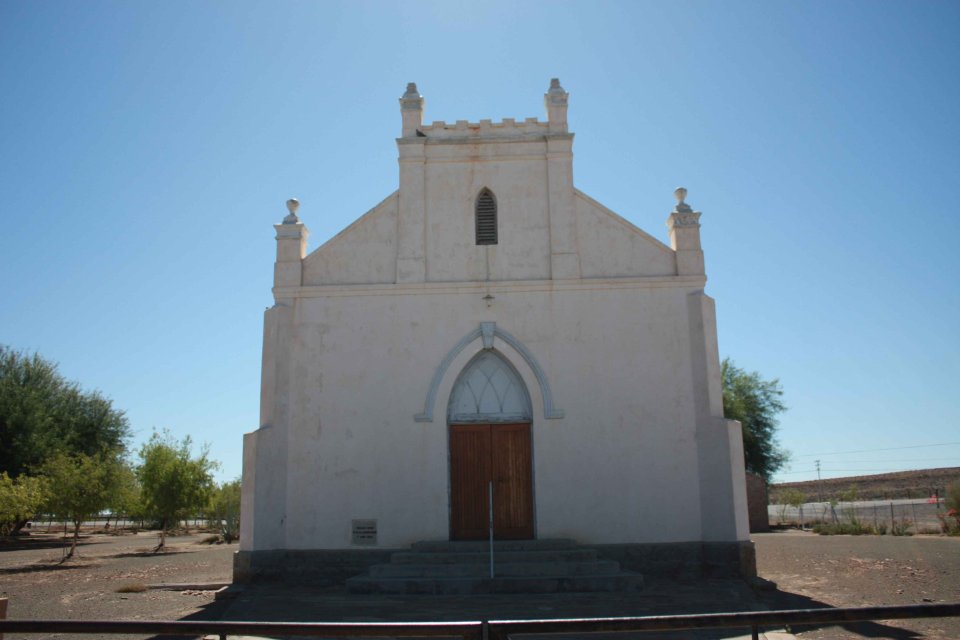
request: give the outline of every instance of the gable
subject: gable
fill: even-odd
[[[303,262],[303,285],[354,284],[383,284],[396,282],[396,232],[397,226],[398,192],[396,191],[389,196],[342,231],[307,256]]]
[[[675,254],[672,249],[580,191],[574,189],[577,238],[581,277],[588,278],[667,276],[676,275]],[[395,192],[306,257],[303,262],[303,285],[388,284],[396,282],[396,236],[399,192]],[[474,247],[472,235],[464,232],[464,252],[484,252],[484,247]],[[470,280],[475,278],[456,278],[446,274],[438,280]],[[504,272],[493,279],[518,279]],[[435,265],[443,262],[440,256],[431,256]],[[456,226],[447,218],[446,226]],[[504,240],[514,238],[510,233]]]
[[[669,247],[578,190],[574,189],[577,218],[577,241],[580,258],[581,277],[587,278],[665,276],[676,275],[675,252]]]

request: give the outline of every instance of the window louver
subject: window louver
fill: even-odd
[[[497,206],[493,195],[489,190],[485,189],[480,192],[476,202],[476,245],[494,245],[498,244],[497,222]]]

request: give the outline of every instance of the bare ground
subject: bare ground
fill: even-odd
[[[778,591],[763,598],[777,608],[811,608],[825,605],[839,607],[960,602],[960,538],[932,536],[897,537],[887,536],[824,536],[796,531],[754,535],[760,576],[778,583]],[[831,627],[801,632],[799,637],[807,639],[884,637],[889,638],[960,638],[960,617],[895,621],[858,625],[848,628]]]
[[[205,583],[228,582],[235,545],[201,545],[204,534],[169,538],[170,551],[158,554],[150,553],[157,540],[155,533],[123,536],[84,536],[78,558],[60,564],[62,543],[54,536],[34,535],[28,541],[0,542],[0,597],[10,598],[8,617],[23,619],[219,619],[229,601],[214,601],[213,590],[149,590],[138,593],[118,593],[120,586],[162,583]],[[794,531],[754,535],[760,575],[779,584],[779,591],[758,593],[758,605],[773,608],[808,608],[830,606],[856,606],[934,602],[960,602],[960,537],[822,536]],[[960,618],[866,623],[843,628],[793,629],[805,640],[860,638],[921,638],[960,639]],[[17,637],[8,633],[6,640],[53,637],[34,634]],[[643,597],[655,603],[657,594],[650,592]],[[660,588],[652,581],[650,591]]]
[[[168,537],[166,552],[152,553],[158,541],[156,533],[118,536],[96,535],[82,536],[76,557],[61,563],[64,543],[53,535],[35,535],[0,544],[0,597],[9,598],[8,619],[180,619],[188,616],[209,617],[203,613],[214,606],[213,590],[150,590],[128,593],[116,592],[122,586],[138,587],[159,583],[201,583],[230,582],[232,555],[238,545],[211,545],[199,544],[206,535]],[[39,634],[29,634],[21,637],[36,639],[55,637]],[[6,634],[6,640],[20,640],[13,634]]]

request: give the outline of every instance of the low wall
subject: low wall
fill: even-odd
[[[695,579],[701,577],[756,577],[756,564],[753,542],[742,542],[706,542],[602,545],[584,545],[597,551],[603,558],[618,561],[623,569],[651,576],[670,577],[681,579]],[[366,572],[371,565],[388,563],[392,554],[405,549],[371,550],[295,550],[241,551],[235,552],[233,581],[238,583],[255,582],[284,581],[322,586],[342,584],[349,578]]]
[[[391,554],[401,549],[378,550],[290,550],[238,551],[234,554],[233,571],[233,583],[284,581],[321,586],[327,586],[345,583],[348,578],[364,573],[371,565],[389,563]]]
[[[707,542],[599,545],[592,546],[606,559],[618,561],[624,570],[635,571],[649,576],[672,577],[679,579],[694,579],[704,577],[753,577],[757,576],[754,544],[749,541],[739,542]]]
[[[747,497],[749,521],[749,528],[751,533],[758,532],[766,532],[770,531],[768,512],[768,490],[766,481],[760,476],[747,472],[746,477]]]

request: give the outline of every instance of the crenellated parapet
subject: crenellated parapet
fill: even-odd
[[[465,140],[544,137],[549,136],[563,139],[569,137],[567,119],[569,94],[562,88],[558,79],[553,78],[543,100],[548,120],[542,121],[535,117],[528,117],[518,121],[514,118],[505,118],[500,121],[484,120],[477,122],[459,120],[452,124],[439,120],[423,124],[424,99],[414,82],[408,83],[406,91],[399,100],[401,109],[402,122],[401,141],[406,142],[428,142],[432,140]]]
[[[469,122],[465,120],[459,120],[452,124],[439,120],[424,126],[419,131],[428,139],[447,139],[460,140],[472,138],[494,138],[541,137],[549,132],[549,123],[540,121],[535,117],[530,117],[520,121],[509,117],[497,122],[487,119],[476,122]]]

